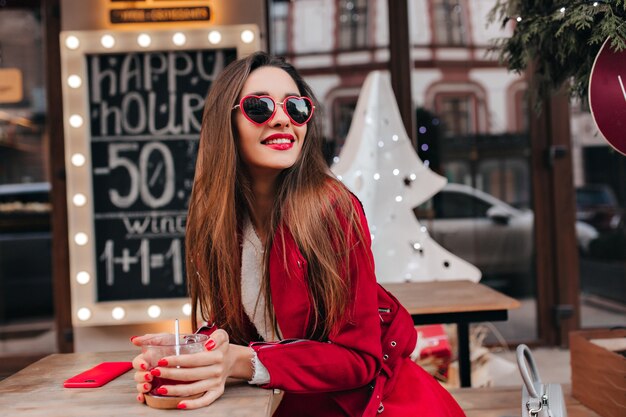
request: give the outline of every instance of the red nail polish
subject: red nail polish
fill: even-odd
[[[156,390],[158,394],[163,395],[167,395],[168,392],[166,388],[162,387],[160,387]]]
[[[144,379],[147,381],[151,381],[152,379],[152,377],[150,373],[146,373],[145,375],[144,373]]]
[[[155,368],[150,371],[150,373],[151,375],[156,376],[160,376],[161,374],[160,370],[157,368]]]
[[[146,364],[142,364],[144,363],[140,364],[140,368],[143,370],[146,370],[147,368]]]
[[[216,344],[214,343],[216,342],[211,339],[209,339],[205,346],[207,350],[212,350],[215,346]]]
[[[160,359],[158,362],[158,366],[168,366],[168,361],[165,359]]]
[[[177,406],[178,409],[186,409],[187,406],[185,405],[187,404],[181,403],[180,402]]]
[[[137,401],[142,402],[143,402],[142,397],[142,395],[140,394],[136,396],[137,400]]]
[[[149,383],[148,385],[147,383],[143,385],[143,389],[147,391],[150,389]]]
[[[132,336],[131,338],[130,336],[130,340],[132,343],[134,339],[140,336]]]

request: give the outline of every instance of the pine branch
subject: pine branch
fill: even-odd
[[[490,48],[509,69],[517,73],[524,73],[532,63],[533,67],[537,97],[544,97],[568,85],[571,96],[585,99],[591,70],[596,56],[605,40],[610,37],[609,46],[615,51],[626,50],[626,0],[589,1],[585,0],[572,1],[554,0],[498,0],[487,16],[489,23],[500,22],[503,28],[515,24],[512,37],[494,39]]]

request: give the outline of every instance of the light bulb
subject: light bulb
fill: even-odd
[[[190,316],[191,314],[191,304],[189,303],[185,303],[182,308],[182,311],[185,316]]]
[[[89,239],[88,238],[87,234],[83,233],[84,232],[80,232],[75,234],[74,239],[75,243],[80,246],[83,246],[87,244]]]
[[[111,314],[114,320],[120,320],[124,318],[125,316],[125,310],[121,307],[114,307]]]
[[[71,158],[71,162],[74,166],[79,167],[84,165],[85,163],[85,156],[79,153],[74,153]]]
[[[78,193],[74,195],[72,200],[74,205],[80,207],[84,206],[86,203],[86,198],[84,194]]]
[[[72,50],[76,50],[80,46],[80,42],[78,38],[75,36],[68,36],[65,41],[65,44],[68,49]]]
[[[152,305],[148,308],[147,313],[151,318],[158,318],[161,314],[161,308],[157,305]]]
[[[150,46],[151,42],[151,38],[148,34],[142,33],[137,37],[137,41],[138,45],[142,47],[146,47]]]
[[[88,283],[89,283],[90,279],[91,278],[89,273],[85,271],[81,271],[76,274],[76,280],[79,284],[84,285]]]
[[[380,175],[379,173],[375,173],[373,176],[374,180],[378,180],[380,179]]]
[[[89,320],[91,317],[91,311],[87,308],[80,308],[77,312],[77,316],[79,320],[84,321]]]
[[[393,175],[395,176],[399,175],[399,171],[398,169],[394,169],[393,171]]]
[[[220,32],[214,30],[208,33],[208,41],[212,44],[217,44],[221,42],[222,38],[222,36]]]
[[[70,88],[79,88],[82,84],[82,80],[80,76],[73,74],[68,77],[67,82]]]
[[[69,121],[70,126],[77,128],[81,127],[83,124],[83,118],[79,115],[75,114],[70,116]]]
[[[115,44],[115,39],[112,35],[108,34],[102,36],[100,41],[102,46],[107,49],[108,49],[112,48]]]
[[[245,30],[241,32],[241,39],[244,43],[248,44],[254,41],[255,35],[251,30]]]
[[[179,32],[178,32],[173,35],[172,40],[175,45],[180,46],[184,45],[186,42],[186,37],[183,33]]]

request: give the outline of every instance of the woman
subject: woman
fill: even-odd
[[[322,155],[322,141],[313,92],[291,65],[264,53],[257,53],[229,65],[214,82],[206,100],[193,190],[190,201],[186,235],[187,267],[194,328],[198,317],[210,324],[198,330],[211,336],[205,353],[164,358],[156,371],[146,372],[146,363],[140,354],[134,361],[139,401],[152,388],[149,382],[154,374],[170,379],[196,382],[159,387],[156,393],[183,396],[206,392],[201,398],[179,402],[178,408],[199,408],[214,402],[224,391],[226,377],[241,378],[266,388],[277,388],[286,392],[275,416],[370,416],[380,413],[390,416],[463,416],[463,412],[445,390],[408,357],[416,350],[416,333],[408,313],[376,283],[369,230],[360,202],[330,174]],[[143,338],[134,338],[134,343],[140,345]]]

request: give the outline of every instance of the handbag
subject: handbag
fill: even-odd
[[[555,383],[544,384],[541,380],[532,354],[528,346],[522,344],[517,347],[516,353],[517,355],[517,361],[521,376],[524,382],[522,389],[522,417],[567,417],[563,393],[560,385]]]

